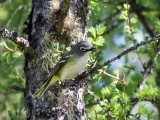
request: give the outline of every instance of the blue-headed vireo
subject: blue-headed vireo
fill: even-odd
[[[45,91],[46,91],[48,87],[54,83],[59,80],[66,80],[73,79],[79,75],[79,74],[83,72],[85,68],[87,63],[88,63],[89,54],[90,52],[95,50],[95,49],[91,44],[86,41],[82,41],[80,42],[79,42],[74,46],[72,48],[67,54],[63,56],[55,66],[51,72],[49,77],[48,79],[39,90],[35,93],[35,97],[41,97]]]

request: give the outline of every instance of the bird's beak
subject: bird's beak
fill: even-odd
[[[93,47],[92,48],[91,46],[90,51],[95,51],[97,49]]]

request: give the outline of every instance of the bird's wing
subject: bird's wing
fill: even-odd
[[[73,55],[67,55],[63,57],[62,57],[52,70],[47,80],[48,80],[49,83],[52,78],[59,70],[61,68],[65,65],[70,58],[72,58]]]

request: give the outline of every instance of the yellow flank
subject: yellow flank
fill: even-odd
[[[54,83],[58,80],[59,80],[59,77],[56,75],[54,75],[51,80],[47,80],[43,85],[34,95],[37,99],[38,98],[42,96],[44,92],[48,89],[48,87]]]

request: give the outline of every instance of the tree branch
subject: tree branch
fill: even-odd
[[[151,35],[149,36],[153,36],[152,37],[158,33],[149,22],[149,20],[142,14],[142,10],[138,9],[140,8],[138,4],[137,5],[135,0],[131,0],[130,2],[129,0],[129,4],[130,4],[132,9],[137,15],[139,19],[142,23],[147,32]],[[144,71],[143,78],[143,79],[140,84],[139,87],[141,90],[142,90],[147,78],[149,73],[151,72],[151,68],[153,67],[154,63],[154,61],[150,58],[149,62],[148,62],[147,66]],[[160,47],[160,43],[159,41],[157,47],[158,53],[159,55]]]
[[[136,45],[137,41],[137,39],[136,41],[133,30],[131,24],[130,17],[128,4],[128,0],[126,0],[127,6],[127,11],[126,15],[128,24],[130,28],[130,33],[133,40]],[[144,65],[141,58],[138,50],[136,49],[137,54],[141,63],[144,69]]]
[[[144,27],[151,36],[154,37],[155,34],[156,36],[157,32],[149,22],[149,20],[142,14],[142,10],[140,10],[138,5],[136,4],[135,0],[130,0],[129,3],[130,4],[133,11],[135,12],[139,19],[142,23]]]
[[[13,89],[20,92],[24,92],[25,90],[25,88],[20,88],[19,86],[13,85],[12,88]]]
[[[18,33],[15,31],[10,31],[2,27],[0,27],[0,37],[3,36],[1,37],[6,38],[17,44],[21,49],[22,47],[22,51],[23,49],[24,51],[29,53],[33,55],[34,51],[33,50],[30,46],[28,40],[22,37],[18,37]]]
[[[122,52],[118,55],[117,56],[112,58],[113,59],[108,60],[102,65],[98,67],[95,67],[87,73],[85,73],[85,72],[75,78],[76,79],[75,82],[78,83],[82,80],[86,79],[87,77],[97,71],[105,66],[109,65],[110,63],[121,58],[123,56],[134,50],[138,49],[137,48],[142,46],[143,45],[148,44],[154,41],[159,41],[160,39],[160,34],[157,35],[150,40],[146,41],[142,41],[141,43],[138,43],[133,46]]]

